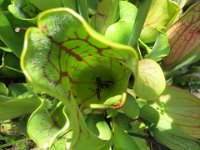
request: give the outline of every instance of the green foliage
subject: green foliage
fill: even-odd
[[[181,9],[178,5],[170,0],[152,0],[152,3],[146,20],[140,38],[146,43],[150,43],[155,41],[158,34],[159,34],[159,30],[157,30],[161,27],[164,27],[168,29],[177,19],[180,13]],[[157,13],[154,12],[156,11]]]
[[[104,34],[108,26],[115,22],[118,17],[118,10],[119,4],[119,0],[102,0],[98,5],[96,12],[91,18],[90,21],[91,26],[98,32],[101,32],[99,33]]]
[[[200,23],[199,19],[200,15],[199,13],[200,9],[200,5],[198,2],[197,4],[192,6],[182,17],[182,18],[173,25],[170,30],[166,31],[169,38],[169,42],[171,47],[171,50],[169,54],[164,60],[165,70],[169,69],[176,70],[187,64],[187,65],[196,62],[200,60],[199,55],[200,57],[200,49],[199,51],[200,45],[200,41],[198,40],[200,36],[199,32],[200,28]],[[179,28],[176,27],[179,26]],[[184,29],[187,28],[187,30]],[[191,38],[186,38],[189,37]]]
[[[180,150],[184,149],[195,150],[200,149],[199,137],[200,115],[200,99],[191,94],[190,90],[197,95],[199,94],[199,63],[191,64],[199,60],[199,8],[200,4],[198,1],[185,12],[186,0],[144,0],[140,1],[132,0],[128,1],[118,0],[51,0],[47,2],[43,0],[0,0],[0,149],[34,149],[63,150],[67,149],[80,150],[130,150],[135,149],[140,150],[165,149]]]
[[[135,74],[135,77],[134,90],[136,94],[136,95],[147,100],[153,101],[157,100],[164,90],[166,85],[166,83],[164,75],[161,68],[154,60],[148,59],[144,59],[139,61],[137,66],[137,70]],[[158,79],[160,80],[157,80]]]
[[[0,121],[2,121],[15,118],[20,116],[23,115],[32,113],[40,104],[40,101],[36,95],[32,92],[31,92],[30,88],[27,87],[27,85],[20,84],[16,85],[11,85],[11,88],[7,89],[3,83],[1,83],[2,88],[1,89],[2,92],[0,96]],[[18,86],[19,87],[15,89],[16,86]]]
[[[148,54],[144,57],[150,59],[157,61],[163,60],[161,59],[163,58],[169,54],[170,50],[170,46],[168,42],[168,38],[166,34],[162,31],[161,30],[157,37],[154,45],[152,49],[149,53],[150,54]]]
[[[6,46],[10,48],[15,55],[19,57],[20,55],[23,44],[23,39],[19,37],[22,36],[14,32],[12,27],[9,21],[5,15],[4,13],[0,12],[0,18],[1,22],[0,29],[0,38],[4,43]],[[18,39],[17,41],[16,43],[16,39]],[[17,44],[12,44],[15,43]]]
[[[135,20],[137,12],[137,7],[136,7],[132,4],[128,2],[124,1],[120,1],[119,4],[119,14],[120,18],[118,22],[113,24],[107,28],[106,32],[105,33],[105,37],[112,41],[124,44],[128,44],[130,37],[131,33]]]

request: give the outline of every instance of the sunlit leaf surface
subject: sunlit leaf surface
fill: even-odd
[[[98,103],[102,99],[106,99],[115,95],[122,94],[127,87],[128,81],[131,71],[134,71],[137,57],[135,52],[131,47],[116,44],[105,40],[87,25],[82,18],[69,9],[54,9],[54,10],[43,12],[38,18],[38,28],[31,28],[27,31],[21,65],[28,79],[39,88],[53,96],[65,101],[69,95],[73,95],[77,102],[94,100],[94,103]],[[99,89],[99,82],[105,85],[105,87]]]
[[[169,55],[164,59],[164,63],[166,68],[169,69],[186,60],[187,59],[191,59],[191,61],[196,61],[200,59],[200,11],[200,3],[199,3],[194,6],[188,10],[185,15],[168,30],[167,33],[169,40],[171,50]]]
[[[72,140],[70,145],[72,149],[78,149],[89,146],[91,150],[97,146],[102,147],[109,146],[109,140],[102,140],[88,130],[85,124],[82,116],[77,108],[76,104],[104,103],[108,99],[114,96],[123,94],[126,90],[131,72],[134,72],[137,61],[137,54],[133,48],[126,46],[117,44],[104,40],[104,38],[91,29],[80,16],[70,9],[61,8],[45,11],[38,16],[38,27],[29,28],[26,34],[23,53],[21,59],[21,65],[24,72],[29,81],[34,85],[34,87],[62,101],[67,109],[71,127],[73,134]],[[38,142],[40,139],[36,138]]]

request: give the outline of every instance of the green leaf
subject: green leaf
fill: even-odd
[[[69,126],[69,122],[66,115],[62,105],[58,106],[57,110],[56,110],[52,116],[50,114],[47,109],[46,104],[44,100],[42,100],[42,102],[35,112],[33,112],[29,119],[27,126],[27,131],[29,135],[37,144],[40,148],[42,148],[46,149],[51,147],[54,141],[55,140],[61,136],[66,133]],[[60,124],[59,122],[64,122]]]
[[[5,84],[1,82],[0,83],[0,95],[4,95],[7,96],[9,91],[8,90]]]
[[[66,140],[64,136],[63,137],[54,143],[51,148],[48,149],[50,150],[66,150]]]
[[[16,56],[20,57],[21,52],[23,43],[23,39],[21,37],[21,35],[20,35],[15,32],[6,16],[1,12],[0,13],[0,39],[4,42],[7,47],[9,47]]]
[[[160,115],[160,119],[156,127],[156,128],[151,129],[152,136],[160,143],[164,145],[170,149],[183,150],[183,149],[192,150],[198,150],[200,147],[200,146],[197,141],[194,140],[188,137],[184,132],[184,130],[182,130],[174,123],[172,118],[171,118],[166,114],[165,113]]]
[[[111,145],[111,138],[112,136],[110,128],[104,119],[104,115],[90,114],[89,113],[86,117],[86,120],[83,120],[83,118],[81,114],[78,115],[80,115],[79,118],[80,129],[81,133],[78,135],[77,136],[78,140],[75,144],[70,146],[71,149],[79,150],[83,148],[83,147],[89,150],[99,149],[103,149],[108,150]],[[72,141],[68,140],[68,144],[72,143],[70,142]]]
[[[157,29],[160,27],[164,27],[169,28],[176,20],[180,12],[180,7],[170,0],[152,0],[152,3],[146,20],[140,37],[142,41],[143,41],[146,43],[150,43],[155,41],[157,36],[159,33],[159,31]]]
[[[89,130],[93,132],[96,136],[103,140],[105,140],[105,144],[106,142],[109,143],[105,145],[109,145],[108,146],[107,150],[110,147],[112,134],[111,131],[111,130],[108,124],[106,123],[104,115],[100,114],[88,114],[86,118],[86,123]]]
[[[35,6],[28,4],[28,0],[12,0],[11,4],[8,7],[9,12],[11,12],[11,14],[17,18],[24,20],[30,21],[31,22],[35,22],[35,18],[34,17],[40,12]]]
[[[30,85],[29,85],[25,83],[12,83],[8,85],[9,92],[9,96],[12,97],[19,98],[23,96],[26,96],[27,93],[27,95],[29,94],[33,94],[33,92]]]
[[[146,55],[145,58],[151,59],[157,61],[163,60],[162,59],[162,58],[168,55],[170,51],[170,47],[168,42],[168,38],[166,34],[164,32],[160,31],[159,35],[158,35],[155,43],[151,52],[149,53],[151,54]]]
[[[200,101],[197,97],[193,95],[188,91],[178,88],[172,86],[168,86],[162,95],[159,99],[159,103],[160,101],[164,107],[164,110],[167,115],[171,118],[172,118],[174,123],[178,125],[183,131],[185,133],[194,138],[199,139],[200,137],[200,132],[198,127],[200,126]]]
[[[27,78],[38,88],[61,100],[65,101],[69,94],[73,95],[75,100],[79,103],[90,103],[91,101],[94,103],[104,102],[107,98],[121,94],[126,90],[130,73],[135,70],[135,68],[137,57],[135,50],[130,47],[113,43],[109,41],[104,40],[104,37],[100,36],[89,27],[81,17],[71,10],[67,9],[53,9],[55,10],[50,10],[43,13],[38,17],[38,24],[39,28],[29,28],[26,34],[24,49],[23,51],[21,65]],[[106,87],[101,88],[102,84]]]
[[[4,87],[4,89],[6,93],[6,95],[0,95],[0,120],[6,120],[11,119],[22,116],[22,115],[26,115],[33,112],[40,104],[41,103],[37,96],[34,95],[30,88],[27,84],[18,83],[16,84],[13,83],[8,85],[8,90],[6,86],[0,88],[2,91]],[[1,87],[1,83],[0,85]]]
[[[20,68],[19,58],[18,58],[12,53],[3,52],[2,59],[1,57],[2,64],[0,64],[0,78],[16,78],[23,77],[23,75]]]
[[[57,1],[53,0],[49,0],[47,4],[45,0],[26,0],[29,5],[33,5],[34,6],[38,9],[42,11],[53,8],[62,7],[75,8],[75,1],[73,0],[55,0]]]
[[[200,15],[200,3],[196,3],[198,4],[192,6],[180,19],[180,20],[175,23],[167,32],[167,35],[169,39],[170,49],[171,49],[169,55],[164,59],[164,63],[165,67],[167,70],[172,69],[176,70],[179,68],[183,67],[184,65],[188,65],[199,60],[200,58],[200,39],[199,41],[200,35],[199,31],[200,29],[200,23],[199,19]]]
[[[0,50],[2,50],[6,52],[11,52],[13,51],[9,48],[5,46],[0,46]]]
[[[182,8],[184,7],[186,3],[190,1],[191,0],[172,0],[175,2]]]
[[[46,11],[42,13],[38,16],[38,28],[29,28],[26,33],[23,53],[21,59],[21,66],[27,78],[33,85],[36,89],[46,93],[62,101],[67,110],[70,122],[70,127],[72,131],[72,138],[69,142],[70,148],[75,149],[80,149],[83,147],[88,147],[89,149],[93,149],[97,147],[104,147],[105,141],[100,139],[88,130],[82,116],[77,108],[77,104],[103,103],[104,102],[111,97],[122,94],[126,91],[130,74],[134,71],[137,59],[137,55],[134,49],[130,47],[113,43],[104,39],[104,37],[93,31],[81,17],[72,10],[65,8],[59,8]]]
[[[143,106],[140,110],[140,116],[144,121],[147,125],[152,126],[158,125],[157,124],[160,118],[158,111],[154,108],[147,104]]]
[[[0,12],[7,11],[7,8],[10,3],[10,0],[0,0]]]
[[[139,148],[138,150],[151,150],[149,146],[146,141],[146,140],[139,138],[134,137],[132,138],[136,144]]]
[[[138,97],[142,98],[146,100],[155,101],[157,100],[164,90],[166,85],[165,78],[162,70],[160,66],[156,62],[156,61],[149,59],[142,59],[144,60],[140,60],[138,64],[137,71],[135,74],[134,91]]]
[[[77,6],[76,0],[60,0],[60,2],[64,8],[65,7],[75,10],[78,8],[76,8]],[[54,0],[52,0],[52,1],[53,1]]]
[[[123,113],[117,112],[117,113],[114,117],[113,115],[113,119],[115,123],[115,124],[125,131],[129,131],[133,128],[131,128],[131,123],[133,120],[133,119],[129,117],[125,114]]]
[[[95,15],[97,10],[97,5],[98,7],[99,0],[87,0],[88,7],[88,11],[89,15]]]
[[[139,116],[139,110],[140,112],[138,104],[136,100],[131,94],[127,94],[127,98],[126,98],[125,102],[120,111],[121,112],[125,113],[126,115],[134,120],[135,119]]]
[[[11,119],[24,115],[31,113],[39,106],[40,102],[36,96],[26,97],[19,99],[15,98],[7,97],[0,96],[0,121]]]
[[[12,98],[4,95],[0,95],[0,103],[7,102],[7,101],[12,99]]]
[[[148,135],[145,130],[147,128],[142,121],[143,120],[137,120],[136,122],[136,120],[132,122],[131,125],[132,127],[131,132],[130,130],[128,134],[132,136],[132,138],[136,144],[139,148],[139,150],[151,150],[151,141],[148,136]]]
[[[191,94],[187,91],[182,89],[170,86],[168,86],[164,92],[160,97],[158,103],[155,103],[148,106],[153,109],[147,109],[149,110],[145,112],[151,114],[152,117],[153,115],[153,111],[157,111],[159,115],[157,124],[150,128],[150,132],[153,137],[160,143],[166,146],[171,149],[175,149],[180,150],[185,149],[194,150],[198,150],[200,147],[199,143],[198,143],[197,139],[199,139],[199,132],[198,128],[200,124],[199,119],[199,109],[200,103],[199,99]]]
[[[114,150],[131,150],[135,149],[139,150],[140,149],[133,139],[131,139],[133,138],[122,130],[124,129],[122,129],[118,126],[115,124],[113,124],[114,136],[113,138],[114,142],[113,140],[114,146]]]
[[[18,18],[25,20],[27,20],[27,19],[31,22],[33,22],[35,17],[41,12],[48,9],[52,8],[63,7],[67,7],[75,10],[76,7],[75,2],[74,0],[49,0],[47,4],[45,0],[12,0],[12,4],[10,4],[8,8],[11,13]]]
[[[109,98],[102,104],[90,104],[89,107],[93,109],[110,109],[108,108],[114,109],[118,109],[122,107],[124,103],[126,98],[126,94],[124,92],[123,94],[114,96]]]
[[[95,13],[94,17],[93,15],[90,21],[91,26],[97,31],[102,34],[104,34],[106,30],[107,27],[113,23],[114,23],[118,16],[118,10],[119,4],[119,0],[104,0],[102,1],[98,4],[96,15]]]
[[[22,39],[23,41],[24,39],[24,35],[27,28],[31,26],[35,26],[36,25],[36,21],[34,20],[23,19],[13,16],[14,15],[9,12],[5,12],[7,13],[4,13],[7,18],[9,21],[11,25],[15,32],[16,34],[17,32],[18,37]],[[18,30],[19,27],[19,32]]]
[[[119,4],[119,8],[120,18],[118,22],[111,25],[106,29],[105,36],[106,38],[115,42],[121,43],[124,44],[128,44],[130,37],[131,33],[135,20],[137,12],[137,10],[136,6],[135,6],[129,2],[124,1],[120,1]]]
[[[87,2],[88,4],[87,0],[76,0],[77,8],[78,12],[83,18],[86,22],[89,22],[88,8],[87,4],[88,6]]]

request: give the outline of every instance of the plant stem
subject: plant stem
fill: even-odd
[[[136,18],[135,24],[134,24],[133,28],[129,41],[128,45],[133,46],[135,49],[136,47],[136,45],[141,32],[147,16],[151,5],[152,0],[140,0],[139,3],[138,12]]]
[[[89,22],[88,12],[87,1],[88,0],[76,0],[76,2],[79,14],[84,18],[86,22]]]
[[[70,124],[71,128],[73,132],[72,140],[71,143],[70,147],[73,147],[77,142],[80,136],[80,118],[79,120],[80,113],[77,107],[77,105],[75,101],[73,101],[73,100],[70,96],[68,100],[62,101],[67,111],[67,116],[68,114],[70,121],[71,119]]]

